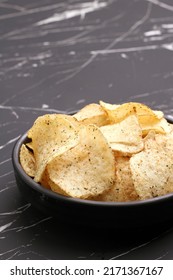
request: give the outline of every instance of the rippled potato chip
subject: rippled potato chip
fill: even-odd
[[[98,128],[94,125],[87,125],[83,126],[79,132],[80,136],[80,143],[70,149],[59,155],[51,161],[49,163],[47,167],[50,179],[54,184],[53,189],[56,193],[56,185],[59,188],[68,195],[77,198],[87,198],[90,196],[95,196],[102,193],[107,190],[111,188],[114,182],[115,178],[115,164],[114,157],[113,153],[108,144],[106,140]]]
[[[136,153],[142,150],[144,145],[143,146],[142,131],[137,118],[135,115],[130,115],[119,123],[108,125],[100,127],[100,129],[110,145],[113,151],[117,151],[122,153],[125,154],[131,154]]]
[[[36,182],[40,182],[47,164],[51,160],[59,154],[61,154],[65,151],[78,144],[79,140],[78,133],[73,123],[68,120],[70,119],[65,116],[56,114],[49,114],[37,118],[34,124],[28,133],[28,137],[32,139],[32,145],[35,161],[35,175],[34,179]]]
[[[107,116],[107,115],[100,105],[98,104],[93,103],[88,105],[87,105],[80,110],[80,111],[73,115],[73,117],[84,124],[94,124],[98,126],[102,126],[108,123]]]

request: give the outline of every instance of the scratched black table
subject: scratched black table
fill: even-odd
[[[59,223],[59,221],[34,209],[20,194],[16,185],[11,160],[11,152],[15,142],[31,125],[37,116],[47,113],[58,112],[72,113],[87,104],[101,100],[113,103],[119,103],[131,101],[142,102],[169,115],[173,115],[173,4],[171,0],[101,0],[89,1],[69,0],[63,1],[47,0],[17,1],[0,0],[0,7],[0,259],[148,259],[173,259],[173,232],[172,225],[154,232],[149,231],[130,235],[128,230],[121,235],[115,230],[83,228],[78,226]]]

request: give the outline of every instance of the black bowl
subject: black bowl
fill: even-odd
[[[19,151],[22,144],[27,142],[27,134],[24,134],[17,142],[14,147],[12,154],[12,159],[17,185],[20,191],[27,201],[28,201],[40,210],[45,212],[45,213],[55,217],[66,223],[72,223],[82,225],[121,229],[133,229],[160,226],[164,225],[173,221],[173,193],[163,196],[142,201],[126,202],[102,202],[78,199],[67,197],[56,193],[43,187],[27,175],[22,168],[19,161]],[[169,116],[167,119],[170,123],[173,123],[173,117]]]

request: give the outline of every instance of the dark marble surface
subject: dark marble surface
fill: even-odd
[[[56,112],[72,112],[91,102],[102,100],[115,103],[131,101],[143,102],[156,109],[162,110],[169,115],[173,115],[173,2],[169,0],[101,0],[90,1],[68,0],[64,1],[44,0],[28,1],[24,0],[6,1],[0,0],[0,7],[0,259],[173,259],[173,234],[172,225],[168,228],[153,232],[149,230],[145,233],[140,232],[130,235],[127,230],[122,235],[114,231],[88,229],[60,223],[53,218],[40,213],[24,200],[17,189],[11,161],[11,152],[16,139],[29,128],[37,116],[47,113]]]

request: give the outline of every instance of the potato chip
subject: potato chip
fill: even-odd
[[[119,107],[122,105],[120,105],[107,103],[102,101],[99,102],[100,106],[104,109],[103,110],[107,111],[106,112],[110,110],[111,111],[115,110]]]
[[[100,127],[100,129],[110,145],[113,151],[117,151],[122,153],[125,154],[131,154],[136,153],[142,150],[143,148],[142,131],[137,118],[135,115],[130,115],[119,123],[108,125]]]
[[[35,175],[35,160],[33,154],[25,145],[26,144],[22,144],[20,151],[19,158],[21,164],[23,168],[27,175],[31,176],[29,177],[34,177]]]
[[[151,129],[157,133],[165,134],[170,133],[172,129],[170,124],[169,124],[165,118],[163,118],[161,119],[156,122],[152,123],[153,122],[149,122],[147,123],[142,125],[142,132],[143,136],[147,135]]]
[[[47,189],[51,189],[49,175],[46,167],[42,175],[39,183],[45,188]]]
[[[56,193],[66,196],[68,196],[66,192],[63,190],[56,184],[50,179],[49,175],[48,174],[47,182],[51,190],[56,192]]]
[[[153,111],[155,115],[156,115],[159,120],[162,120],[160,119],[164,118],[164,113],[162,111],[154,110]]]
[[[36,165],[36,170],[34,179],[36,182],[40,182],[44,171],[49,161],[59,154],[60,154],[74,146],[78,144],[79,141],[78,132],[77,130],[69,119],[67,120],[66,116],[55,114],[49,114],[37,118],[33,126],[28,133],[28,137],[32,139],[32,144]]]
[[[75,146],[60,154],[55,158],[47,165],[49,176],[51,180],[55,185],[52,189],[56,192],[56,185],[62,189],[67,195],[77,198],[87,198],[90,196],[95,196],[102,193],[107,190],[110,189],[115,179],[115,164],[114,157],[113,153],[108,144],[106,140],[98,128],[94,125],[86,125],[82,126],[79,132],[80,138],[80,142]]]
[[[168,133],[164,135],[162,134],[156,134],[155,136],[156,142],[164,148],[166,149],[166,150],[169,154],[170,155],[172,154],[173,150],[173,133],[171,132],[172,133]]]
[[[129,159],[129,157],[116,157],[115,161],[116,163],[116,178],[115,183],[110,190],[96,197],[95,200],[106,201],[116,201],[120,202],[133,201],[138,199],[138,196],[135,189],[134,190],[134,186],[131,174]]]
[[[173,191],[173,125],[169,124],[165,118],[163,112],[154,110],[143,104],[134,102],[125,103],[120,105],[116,104],[111,104],[101,101],[100,104],[93,103],[84,107],[77,113],[72,116],[64,114],[55,114],[45,115],[38,118],[28,133],[29,142],[21,146],[19,158],[22,166],[25,172],[44,187],[53,191],[61,195],[84,199],[88,199],[100,201],[114,201],[123,202],[128,201],[141,200],[164,195]]]
[[[81,122],[85,124],[94,124],[98,126],[102,126],[108,123],[107,116],[107,115],[100,105],[98,104],[92,103],[82,108],[80,111],[73,115],[73,117],[77,119],[80,123]]]
[[[153,140],[153,134],[151,137],[147,137],[145,141],[145,150],[137,154],[132,156],[130,160],[130,166],[135,189],[141,200],[146,199],[154,197],[161,196],[168,193],[173,192],[173,152],[170,154],[163,144],[158,144],[154,138]]]
[[[32,142],[28,142],[27,144],[26,142],[26,147],[33,151],[33,147]]]
[[[104,106],[102,105],[105,103],[101,102],[100,103],[107,113],[110,121],[112,123],[119,123],[130,115],[132,115],[136,114],[138,118],[140,126],[141,125],[142,126],[151,122],[156,122],[162,118],[163,117],[163,113],[161,111],[157,111],[155,112],[147,106],[143,104],[134,102],[125,103],[121,105]]]

